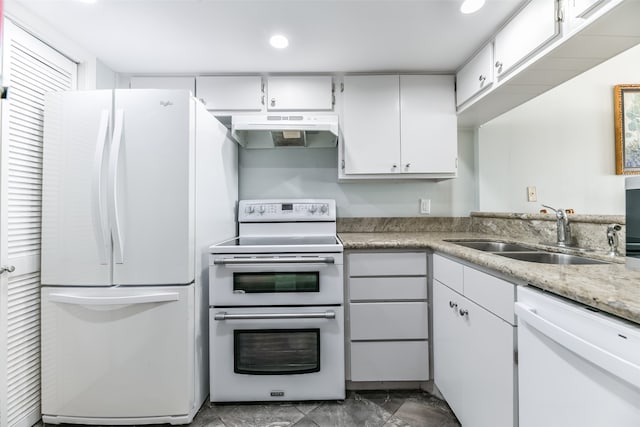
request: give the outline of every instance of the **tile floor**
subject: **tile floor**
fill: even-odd
[[[347,392],[347,398],[343,401],[311,402],[298,402],[275,404],[216,404],[205,402],[190,427],[282,427],[286,426],[305,427],[460,427],[459,423],[446,403],[422,391],[360,391],[356,392]]]

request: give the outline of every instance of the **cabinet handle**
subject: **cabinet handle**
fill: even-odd
[[[261,105],[265,105],[265,97],[264,94],[261,98]]]
[[[397,167],[397,164],[393,164],[392,167],[394,169],[398,168]]]
[[[410,168],[411,164],[412,163],[407,163],[405,167],[408,168]]]
[[[452,301],[449,301],[449,304],[450,308],[457,308],[458,304]]]
[[[460,316],[468,316],[468,310],[466,309],[460,309],[459,312]]]
[[[496,61],[495,64],[495,68],[497,68],[500,73],[502,71],[503,63],[501,61]]]
[[[270,105],[273,107],[275,107],[276,103],[276,99],[274,98],[272,98],[270,102]]]
[[[480,75],[479,77],[479,81],[481,84],[481,85],[485,83],[486,79],[486,76],[484,75]]]
[[[0,274],[5,273],[5,272],[12,273],[15,271],[15,267],[12,265],[8,265],[10,266],[2,266],[0,269]]]

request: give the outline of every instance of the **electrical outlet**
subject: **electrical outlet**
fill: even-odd
[[[534,186],[530,186],[528,187],[527,188],[527,201],[530,202],[536,202],[537,200],[537,194],[536,187]]]
[[[430,214],[430,199],[420,199],[420,213],[423,214]]]

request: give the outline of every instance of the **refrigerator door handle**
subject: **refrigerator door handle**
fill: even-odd
[[[167,292],[165,293],[159,293],[139,295],[101,297],[103,296],[85,296],[66,294],[49,294],[49,301],[54,302],[76,305],[90,305],[95,306],[118,305],[124,305],[143,304],[179,301],[179,294],[176,292]]]
[[[107,140],[107,134],[109,123],[109,110],[102,110],[101,115],[100,124],[98,130],[93,169],[92,198],[93,196],[92,205],[93,220],[98,250],[98,256],[100,264],[105,265],[109,262],[108,258],[109,248],[108,244],[109,240],[108,223],[106,222],[105,211],[103,204],[102,191],[102,184],[103,172],[102,168]]]
[[[113,137],[110,154],[109,165],[109,214],[111,230],[113,241],[114,263],[119,264],[123,264],[124,262],[122,238],[118,211],[117,183],[118,179],[118,167],[123,128],[124,114],[123,110],[119,109],[115,111],[115,121]]]

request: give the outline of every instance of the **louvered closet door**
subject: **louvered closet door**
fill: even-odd
[[[2,84],[9,87],[9,97],[1,102],[0,182],[0,266],[11,266],[14,270],[0,274],[0,426],[31,426],[40,419],[40,245],[43,106],[45,92],[76,89],[77,65],[5,19],[2,55]]]

